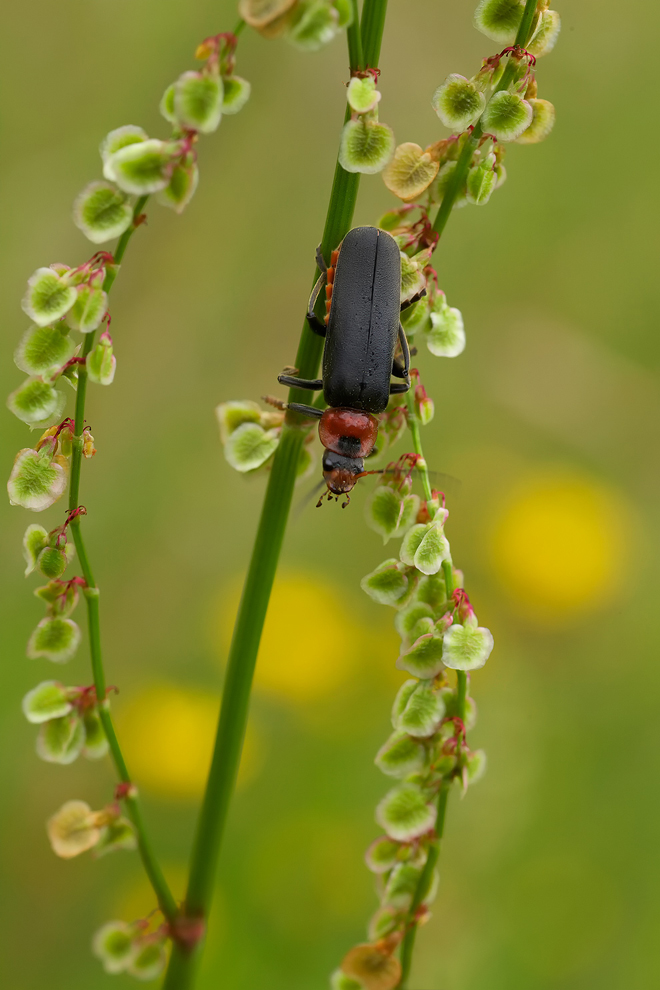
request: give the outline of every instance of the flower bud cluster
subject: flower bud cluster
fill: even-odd
[[[367,522],[387,540],[401,537],[399,557],[387,559],[362,581],[363,590],[375,601],[396,608],[395,625],[402,641],[396,667],[412,675],[399,689],[391,714],[392,732],[376,754],[375,763],[384,774],[393,779],[393,786],[376,807],[376,821],[383,831],[366,852],[367,867],[376,875],[380,906],[369,924],[368,942],[351,949],[331,979],[334,990],[394,990],[401,978],[401,966],[394,954],[409,927],[426,921],[438,884],[438,873],[425,868],[431,847],[437,841],[435,827],[439,792],[442,786],[457,781],[464,790],[485,772],[485,754],[469,749],[465,733],[475,725],[476,709],[472,698],[459,699],[459,688],[448,672],[476,670],[485,664],[494,645],[490,630],[480,627],[463,585],[462,573],[454,569],[444,527],[449,514],[437,497],[423,504],[411,491],[410,477],[397,468],[388,473],[366,504]]]
[[[297,48],[304,51],[317,51],[332,41],[338,33],[352,24],[353,8],[350,0],[239,0],[239,12],[244,21],[266,38],[282,37]]]
[[[475,15],[475,26],[490,38],[509,46],[499,53],[485,59],[479,71],[471,79],[453,72],[433,93],[431,104],[443,124],[454,132],[450,138],[441,140],[424,149],[415,143],[407,142],[397,147],[383,175],[387,188],[406,203],[422,200],[427,210],[442,203],[467,139],[478,124],[479,141],[458,190],[452,188],[453,208],[469,204],[484,205],[507,176],[503,167],[504,143],[515,142],[523,144],[538,143],[548,136],[554,124],[555,110],[550,101],[538,99],[535,67],[537,58],[552,51],[560,30],[560,17],[556,11],[548,10],[545,0],[540,0],[533,24],[531,40],[525,50],[514,44],[525,6],[524,0],[481,0]]]

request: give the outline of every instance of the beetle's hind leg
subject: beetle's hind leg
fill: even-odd
[[[407,387],[410,387],[410,353],[407,338],[401,322],[399,322],[398,337],[402,353],[402,357],[395,357],[393,361],[392,374],[396,377],[403,379],[407,383]]]
[[[397,394],[403,394],[408,392],[411,386],[409,380],[408,382],[394,383],[391,384],[389,389],[390,395]]]
[[[323,260],[322,256],[317,257],[317,264],[323,261],[323,267],[310,296],[306,317],[311,330],[320,336],[325,337],[326,333],[326,324],[315,314],[315,306],[320,293],[327,281],[327,269]]]
[[[320,391],[323,387],[323,383],[322,379],[312,380],[308,380],[284,374],[278,375],[278,382],[283,385],[293,388],[298,388],[316,391]]]

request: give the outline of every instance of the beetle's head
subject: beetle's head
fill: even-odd
[[[362,475],[364,470],[362,457],[347,457],[327,449],[323,453],[322,465],[324,478],[331,493],[337,495],[348,493],[353,489],[358,479]]]
[[[319,422],[319,435],[321,442],[326,449],[347,459],[362,459],[372,452],[377,438],[378,422],[375,416],[363,411],[344,408],[326,408]]]

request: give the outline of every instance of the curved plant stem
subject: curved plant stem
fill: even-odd
[[[96,695],[99,702],[99,714],[118,776],[122,783],[131,785],[131,779],[117,738],[106,697],[106,683],[101,650],[99,607],[99,591],[94,580],[81,529],[81,517],[77,516],[69,526],[73,538],[86,585],[84,592],[87,610],[91,662]],[[162,912],[169,921],[173,921],[177,913],[177,905],[156,859],[145,829],[137,796],[129,792],[124,799],[127,812],[136,830],[139,850],[145,870],[152,885]],[[79,365],[69,496],[69,511],[78,507],[79,500],[80,475],[82,459],[86,393],[88,378],[86,364]],[[119,240],[114,255],[115,266],[108,268],[104,282],[104,289],[109,292],[129,241],[136,228],[136,222],[147,200],[146,196],[137,200],[134,212],[134,222]],[[86,334],[81,357],[86,358],[93,349],[96,332]]]
[[[427,463],[422,450],[421,436],[419,419],[416,412],[415,405],[415,390],[413,385],[406,394],[406,400],[408,416],[408,426],[412,436],[414,452],[420,457],[415,466],[421,478],[423,488],[425,497],[428,503],[432,502],[433,498],[433,492],[430,480]]]
[[[464,186],[472,158],[483,134],[483,129],[479,120],[464,145],[453,173],[449,181],[433,225],[433,229],[438,235],[442,234],[447,223],[460,189]],[[525,48],[531,37],[533,22],[537,6],[537,0],[527,0],[515,41],[515,45]],[[513,78],[516,62],[510,56],[501,79],[494,92],[507,89]]]
[[[183,911],[185,919],[206,919],[210,909],[221,843],[239,765],[247,721],[250,693],[259,644],[290,509],[299,455],[308,427],[301,428],[300,417],[288,413],[274,459],[230,648],[214,751],[192,854],[188,886]],[[347,173],[337,162],[321,246],[326,261],[350,228],[359,186],[359,173]],[[356,61],[361,49],[372,66],[377,65],[388,0],[364,0],[362,31],[356,17],[348,31],[349,54],[352,71],[365,67]],[[164,985],[165,990],[185,990],[193,985],[201,948],[200,944],[189,946],[175,941]],[[305,320],[296,358],[296,367],[301,377],[316,377],[323,345],[322,339],[311,332]],[[307,393],[292,388],[289,401],[306,401]]]

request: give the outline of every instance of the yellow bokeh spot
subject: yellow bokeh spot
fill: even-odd
[[[512,492],[496,525],[492,543],[493,565],[499,579],[517,601],[539,616],[549,618],[568,617],[607,600],[618,590],[625,575],[629,542],[629,513],[619,497],[608,488],[582,475],[554,472],[533,475],[524,481]]]
[[[299,702],[315,700],[332,692],[345,683],[359,662],[364,648],[363,630],[353,618],[354,611],[335,586],[312,574],[289,573],[278,577],[273,588],[259,651],[254,685],[263,691]],[[224,651],[228,650],[241,590],[237,587],[224,597],[221,607],[221,635]],[[355,588],[354,597],[362,593]]]
[[[119,726],[128,764],[138,786],[167,797],[178,799],[197,798],[201,795],[208,774],[219,708],[219,697],[201,690],[172,684],[160,684],[149,688],[133,699],[126,709],[119,711]],[[260,763],[259,746],[253,727],[248,727],[239,774],[239,785],[255,776]]]

